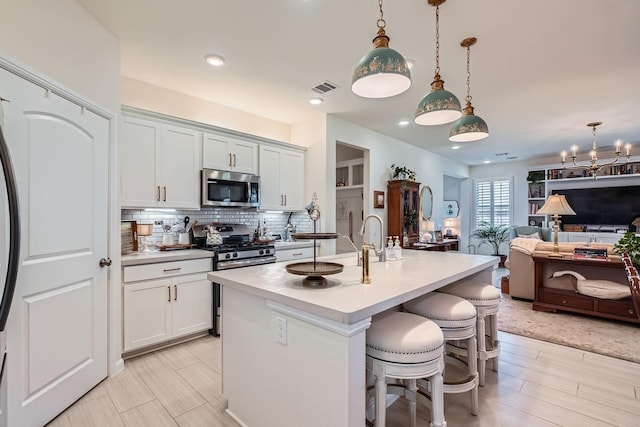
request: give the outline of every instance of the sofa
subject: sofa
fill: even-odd
[[[510,241],[518,237],[529,237],[529,238],[537,236],[538,239],[549,242],[553,241],[552,229],[534,226],[513,226],[509,228],[509,233]]]
[[[538,239],[517,237],[510,241],[509,254],[507,265],[509,272],[509,294],[514,298],[533,300],[535,296],[534,269],[533,253],[540,254],[547,254],[553,251],[553,243]],[[590,279],[610,280],[624,284],[628,282],[623,268],[621,268],[619,274],[615,273],[613,278],[611,269],[603,269],[596,267],[580,266],[578,273]],[[575,279],[569,275],[555,278],[543,277],[543,286],[560,289],[575,290]],[[587,246],[587,242],[573,242],[569,243],[559,243],[559,250],[561,254],[572,256],[574,248]],[[592,248],[606,248],[609,257],[618,257],[613,245],[605,244],[590,244]]]

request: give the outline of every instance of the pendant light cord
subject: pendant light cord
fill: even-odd
[[[439,75],[440,71],[439,62],[439,46],[440,48],[439,39],[439,5],[437,5],[436,8],[436,23],[435,27],[436,31],[436,62],[435,75]]]
[[[383,13],[382,4],[382,0],[378,0],[379,6],[379,13],[380,13],[379,17],[377,21],[377,25],[379,29],[382,29],[386,27],[386,21],[384,20]]]
[[[470,94],[470,46],[467,46],[467,77],[466,81],[467,87],[467,95],[465,99],[467,104],[470,104],[472,98]]]

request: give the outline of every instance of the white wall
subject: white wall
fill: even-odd
[[[119,41],[73,0],[42,1],[38,0],[0,0],[0,8],[2,20],[0,27],[0,56],[10,60],[14,60],[20,65],[51,80],[56,81],[68,89],[115,114],[120,110],[120,50]]]
[[[326,194],[325,203],[333,208],[327,215],[328,227],[335,227],[335,170],[335,146],[337,142],[357,147],[365,151],[365,163],[364,214],[376,214],[382,217],[385,224],[382,236],[386,236],[387,209],[374,209],[372,201],[373,191],[384,191],[386,195],[391,163],[401,164],[417,172],[417,181],[432,188],[434,203],[432,219],[438,224],[442,224],[442,202],[444,198],[443,182],[445,174],[463,179],[469,176],[468,166],[390,137],[350,123],[333,116],[327,116],[326,154],[327,165],[325,187],[322,191]],[[372,226],[367,229],[374,234],[369,235],[369,241],[378,242],[377,226]],[[461,204],[461,215],[469,215],[470,211],[467,206]]]
[[[283,142],[291,142],[291,125],[275,121],[239,110],[153,85],[141,81],[122,77],[122,104],[185,119],[203,123],[267,138]]]

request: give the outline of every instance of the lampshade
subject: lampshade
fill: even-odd
[[[410,71],[406,61],[400,53],[388,47],[389,37],[385,35],[384,29],[380,28],[377,35],[373,40],[374,48],[361,59],[354,71],[352,81],[352,91],[357,95],[368,98],[384,98],[397,95],[407,90],[411,85]]]
[[[440,79],[440,75],[436,75],[432,84],[432,91],[425,96],[419,103],[415,113],[415,123],[421,125],[437,125],[449,123],[461,117],[461,104],[457,97],[452,93],[444,89],[444,81]]]
[[[553,214],[562,215],[576,215],[576,212],[571,208],[566,199],[564,195],[553,194],[549,197],[544,205],[537,212],[538,214],[555,215]]]
[[[481,118],[473,114],[473,107],[468,103],[462,116],[454,124],[450,131],[449,140],[453,142],[467,142],[479,140],[488,137],[488,127],[485,121]]]
[[[137,234],[140,236],[148,236],[153,234],[153,225],[151,224],[137,224],[136,226]]]

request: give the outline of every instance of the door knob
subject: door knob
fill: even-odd
[[[102,258],[99,263],[100,266],[103,267],[107,267],[111,266],[112,262],[113,261],[109,258]]]

